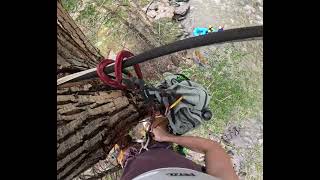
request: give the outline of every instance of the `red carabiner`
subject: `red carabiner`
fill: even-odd
[[[116,81],[120,83],[122,82],[122,61],[126,58],[128,58],[134,56],[131,52],[124,50],[122,50],[117,54],[115,62],[115,71]],[[139,79],[143,79],[141,70],[139,65],[137,64],[133,66],[136,74]]]
[[[97,69],[97,73],[100,79],[106,84],[114,88],[120,89],[118,88],[122,89],[122,88],[117,81],[113,80],[107,75],[104,72],[104,68],[108,65],[114,62],[113,60],[109,59],[105,59],[103,60],[98,64]]]
[[[123,80],[122,73],[122,61],[126,58],[134,56],[131,52],[124,50],[122,50],[117,54],[114,67],[115,76],[115,80],[112,80],[109,76],[104,73],[104,68],[108,65],[114,62],[114,61],[109,59],[105,59],[100,62],[97,67],[97,73],[100,79],[106,84],[114,88],[121,89],[123,90],[127,88],[126,86],[122,84],[122,78]],[[140,80],[141,78],[142,80],[142,73],[140,68],[138,64],[137,64],[135,65],[134,66],[135,72]],[[130,77],[132,77],[132,75],[130,73],[126,74]]]

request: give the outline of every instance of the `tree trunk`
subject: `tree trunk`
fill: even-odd
[[[59,2],[57,4],[57,69],[58,73],[66,72],[66,71],[71,73],[95,67],[96,65],[102,57],[100,53],[89,41],[85,36],[80,29]]]
[[[120,141],[121,138],[128,133],[129,128],[136,124],[140,117],[145,116],[142,110],[142,105],[137,100],[130,98],[121,91],[108,91],[108,87],[104,87],[97,81],[89,81],[85,83],[74,84],[70,87],[64,87],[58,88],[57,95],[57,144],[57,171],[58,179],[71,179],[92,166],[100,160],[105,159],[108,153],[116,142]]]
[[[124,92],[116,90],[112,90],[108,87],[104,85],[98,80],[88,80],[80,82],[66,84],[57,87],[57,179],[61,180],[64,179],[69,180],[75,177],[95,164],[100,160],[105,159],[109,152],[116,142],[119,142],[138,121],[145,116],[145,113],[142,101],[138,96],[130,94],[130,92]],[[95,67],[102,57],[98,50],[92,46],[84,35],[58,1],[57,42],[58,45],[57,56],[58,77],[63,76],[66,72],[77,71]]]

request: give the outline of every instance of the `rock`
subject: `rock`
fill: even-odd
[[[190,5],[189,4],[185,4],[183,5],[182,5],[178,7],[175,8],[174,13],[174,14],[182,16],[185,16],[190,8]]]
[[[184,32],[183,34],[184,36],[188,36],[189,34],[189,32]]]
[[[172,7],[165,7],[161,6],[160,8],[159,6],[158,13],[154,19],[157,20],[163,18],[168,18],[172,19],[172,18],[174,15],[174,8]]]
[[[158,2],[157,11],[163,11],[163,10],[166,6],[162,3]]]
[[[151,10],[147,12],[147,16],[152,18],[156,17],[157,13],[158,14],[155,10]]]
[[[148,9],[151,10],[158,10],[159,2],[154,3],[156,2],[153,3],[151,4]]]
[[[179,3],[173,0],[170,0],[169,3],[170,6],[175,7],[179,7],[181,5]]]
[[[177,2],[188,2],[190,0],[174,0]]]
[[[173,17],[173,13],[169,12],[165,12],[160,14],[159,14],[153,19],[157,20],[163,18],[172,18]]]
[[[160,0],[160,2],[165,3],[169,3],[169,0]]]
[[[168,6],[170,6],[170,4],[169,0],[160,0],[161,1],[158,3],[163,4],[167,7]]]
[[[165,5],[165,4],[160,3],[158,6],[158,13],[164,12],[167,11],[173,11],[174,13],[175,8],[170,6]]]
[[[186,19],[185,15],[184,17],[179,17],[178,16],[177,21],[181,21],[185,19]]]
[[[181,21],[187,18],[185,17],[187,16],[174,15],[173,18],[175,21]]]
[[[141,9],[143,12],[147,12],[147,7],[149,6],[146,6]]]

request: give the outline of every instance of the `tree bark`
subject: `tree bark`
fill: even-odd
[[[129,129],[138,122],[139,118],[144,116],[142,105],[136,97],[132,95],[132,98],[128,98],[129,95],[121,91],[111,91],[102,85],[97,81],[89,81],[85,83],[74,84],[70,87],[59,87],[57,93],[57,171],[58,179],[71,179],[92,166],[100,160],[105,159],[108,153],[116,142],[120,141],[123,136],[127,134]]]
[[[87,80],[82,82],[72,83],[68,83],[57,87],[57,179],[62,180],[69,180],[75,177],[95,164],[100,160],[105,159],[109,152],[116,142],[119,142],[138,121],[146,115],[141,98],[128,92],[113,90],[101,83],[100,80]],[[91,44],[57,0],[58,5],[57,22],[57,42],[58,46],[57,53],[57,76],[62,76],[67,72],[83,70],[94,67],[102,57],[98,50]]]
[[[71,71],[71,73],[95,67],[96,65],[102,57],[98,49],[93,46],[78,27],[70,16],[62,6],[58,0],[57,5],[57,69],[58,73],[67,71]]]

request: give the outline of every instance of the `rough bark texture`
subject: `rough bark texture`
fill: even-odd
[[[124,94],[124,92],[116,90],[109,90],[96,81],[88,81],[84,83],[74,84],[70,87],[59,87],[57,91],[57,148],[57,175],[58,179],[71,179],[92,166],[100,160],[105,159],[108,153],[116,142],[120,141],[123,136],[127,134],[129,129],[139,121],[144,115],[142,105],[139,100],[128,98],[128,94]]]
[[[58,0],[57,5],[57,69],[57,73],[68,72],[68,71],[72,73],[78,71],[88,69],[96,66],[96,65],[102,57],[100,53],[88,40],[83,33],[70,16],[62,6]]]

